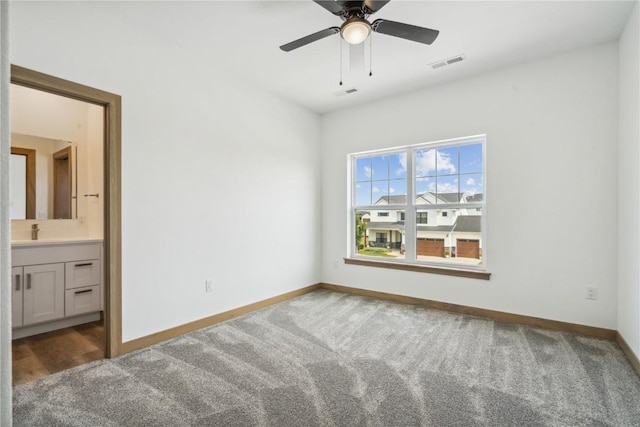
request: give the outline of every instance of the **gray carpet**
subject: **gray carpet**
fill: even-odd
[[[98,361],[14,388],[14,426],[544,426],[640,426],[640,380],[614,342],[481,319],[329,291],[319,290],[296,299],[114,359]]]

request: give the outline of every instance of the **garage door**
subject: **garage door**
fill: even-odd
[[[456,255],[457,257],[474,258],[478,259],[480,256],[479,240],[461,239],[457,239],[457,250]]]
[[[444,257],[444,239],[437,239],[421,238],[417,238],[417,255],[427,256],[431,256]]]

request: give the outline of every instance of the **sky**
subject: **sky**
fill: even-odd
[[[463,193],[472,194],[483,193],[484,188],[483,173],[482,142],[468,144],[435,148],[424,147],[413,151],[413,160],[415,171],[414,177],[408,169],[407,150],[403,148],[400,152],[358,157],[355,161],[355,186],[354,190],[356,206],[374,205],[382,196],[407,195],[407,179],[414,179],[417,195],[425,192],[440,193]]]

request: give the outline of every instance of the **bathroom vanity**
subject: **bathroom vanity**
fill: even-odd
[[[98,320],[103,309],[103,241],[96,239],[82,239],[66,240],[29,240],[12,242],[12,317],[13,339],[15,339]]]

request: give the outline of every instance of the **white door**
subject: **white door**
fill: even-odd
[[[47,321],[64,317],[64,298],[65,294],[64,273],[64,264],[48,264],[44,265],[37,265],[24,267],[24,274],[25,278],[23,294],[23,325],[25,325]]]
[[[23,325],[23,294],[24,282],[23,267],[12,267],[12,327],[18,327]]]

